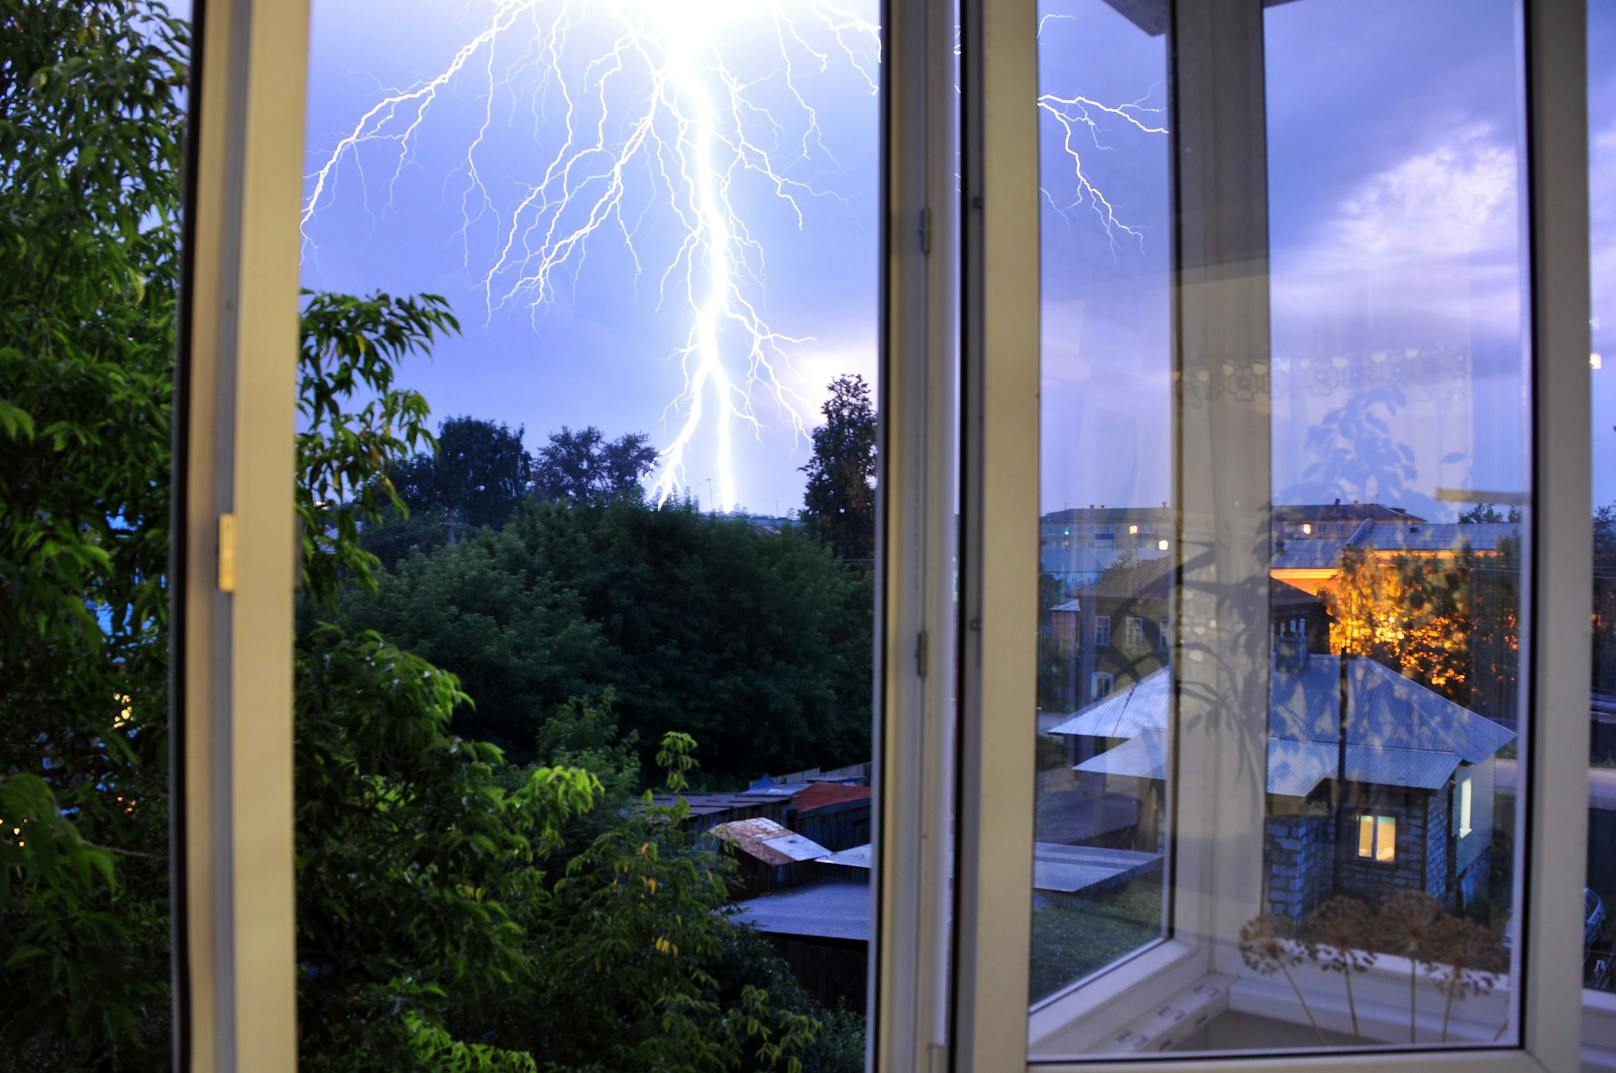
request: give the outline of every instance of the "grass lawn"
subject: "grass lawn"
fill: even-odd
[[[1037,1000],[1160,937],[1162,928],[1162,890],[1157,881],[1143,881],[1118,891],[1100,895],[1050,896],[1050,904],[1036,906],[1033,912],[1030,987],[1031,999]]]

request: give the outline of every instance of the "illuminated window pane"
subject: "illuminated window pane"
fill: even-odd
[[[1396,828],[1396,821],[1394,817],[1376,817],[1376,837],[1375,860],[1383,862],[1389,862],[1395,860]]]

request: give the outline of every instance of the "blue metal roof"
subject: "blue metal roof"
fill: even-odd
[[[1349,781],[1432,790],[1443,787],[1461,762],[1480,763],[1516,737],[1514,733],[1369,659],[1348,659],[1344,684],[1339,657],[1314,654],[1297,670],[1276,669],[1271,677],[1267,791],[1286,796],[1306,796],[1323,780],[1334,776],[1342,760],[1341,725],[1345,714],[1345,778]],[[1161,670],[1051,728],[1052,733],[1127,739],[1123,744],[1077,765],[1077,771],[1160,780],[1167,772],[1168,671]]]

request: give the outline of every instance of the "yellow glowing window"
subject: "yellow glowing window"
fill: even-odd
[[[1396,824],[1395,817],[1363,815],[1359,817],[1357,856],[1362,859],[1372,859],[1378,862],[1391,862],[1395,860]]]

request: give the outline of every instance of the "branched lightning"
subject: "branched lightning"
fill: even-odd
[[[748,183],[784,205],[800,229],[814,201],[841,197],[817,178],[837,169],[806,81],[838,71],[871,94],[877,93],[881,36],[875,21],[830,0],[493,0],[488,18],[435,75],[380,96],[317,162],[308,180],[301,221],[306,250],[313,250],[317,217],[336,197],[336,178],[346,166],[360,175],[378,150],[391,162],[388,198],[415,154],[424,126],[453,97],[471,95],[481,114],[449,179],[458,182],[461,224],[455,236],[484,296],[486,314],[524,306],[532,316],[570,293],[590,249],[611,235],[626,248],[637,281],[644,270],[645,231],[673,232],[655,272],[659,304],[678,303],[688,329],[669,347],[683,371],[683,388],[663,414],[675,427],[661,452],[651,494],[660,502],[687,489],[688,456],[698,432],[711,430],[716,507],[732,510],[739,501],[734,462],[736,425],[760,435],[763,427],[753,399],[770,398],[795,436],[806,433],[809,406],[780,374],[813,337],[776,330],[764,310],[765,245],[749,225],[757,210],[740,189]],[[1079,138],[1103,149],[1101,121],[1120,121],[1146,133],[1162,133],[1141,101],[1112,107],[1085,97],[1043,94],[1037,106],[1063,128],[1076,194],[1058,211],[1088,203],[1108,233],[1140,237],[1084,173]],[[518,120],[532,123],[534,152],[524,187],[507,197],[487,177],[488,138],[496,123]],[[474,233],[494,236],[487,254],[474,253]]]

